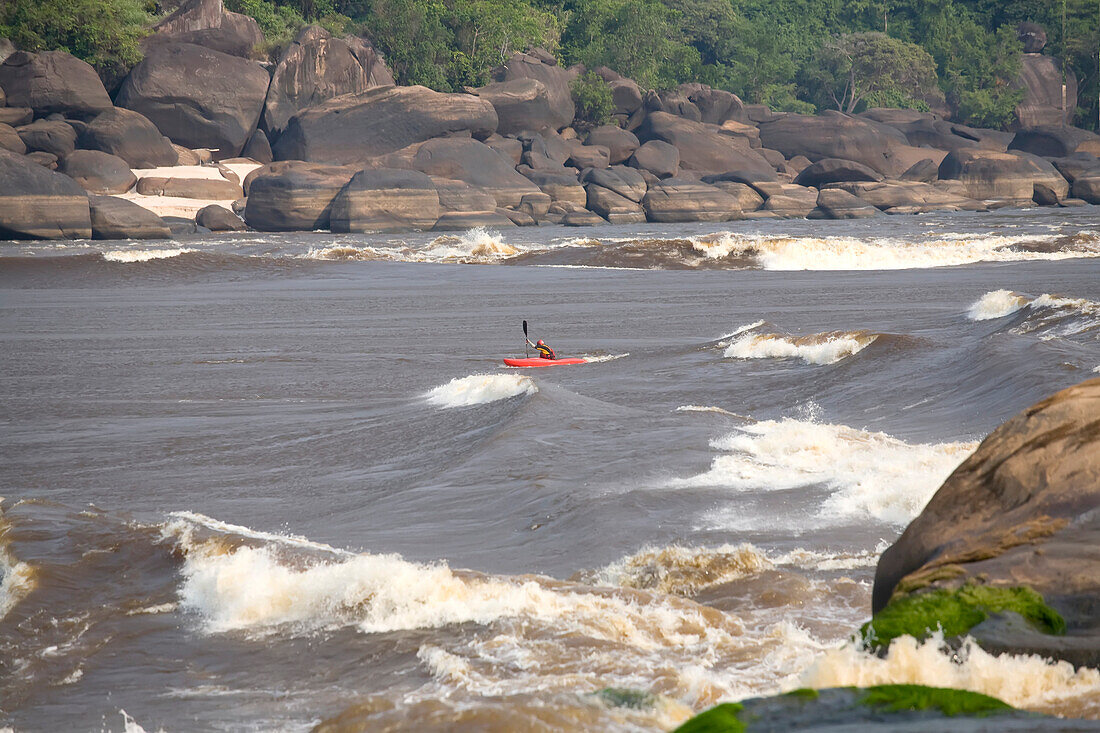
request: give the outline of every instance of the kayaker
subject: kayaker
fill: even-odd
[[[529,339],[527,339],[527,343],[538,351],[540,358],[555,360],[557,357],[553,349],[546,345],[544,341],[540,339],[535,343],[531,343]]]

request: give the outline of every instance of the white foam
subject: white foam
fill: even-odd
[[[976,321],[1000,318],[1027,308],[1030,312],[1027,320],[1013,329],[1018,333],[1045,332],[1042,337],[1046,340],[1060,336],[1072,336],[1093,330],[1100,326],[1100,304],[1084,298],[1074,298],[1046,293],[1034,298],[1006,290],[989,291],[968,309],[968,319]]]
[[[12,552],[7,536],[10,531],[10,526],[5,518],[2,504],[4,499],[0,496],[0,621],[4,618],[20,601],[33,591],[37,584],[35,567],[18,559]]]
[[[1100,257],[1100,243],[1094,240],[1074,243],[1073,247],[1054,252],[1041,252],[1011,249],[1016,245],[1054,240],[1055,235],[1035,235],[1001,236],[970,234],[913,241],[892,238],[814,237],[780,237],[756,234],[725,233],[701,239],[695,247],[709,257],[719,258],[731,255],[754,256],[762,267],[769,270],[885,270],[955,266],[977,262],[1003,262],[1064,259],[1078,257]]]
[[[469,230],[461,236],[445,235],[436,238],[421,254],[422,258],[430,261],[447,262],[482,263],[497,261],[518,255],[523,251],[520,247],[506,244],[500,233],[481,227]]]
[[[586,355],[582,357],[586,362],[593,363],[601,363],[608,362],[624,358],[630,355],[628,351],[628,353],[604,355]]]
[[[757,573],[772,567],[772,563],[759,549],[748,543],[737,545],[726,544],[715,548],[709,548],[674,545],[657,548],[645,548],[597,571],[591,581],[603,585],[658,590],[663,593],[682,595],[693,595],[704,588],[721,584]]]
[[[670,482],[673,487],[716,486],[739,490],[778,490],[817,485],[825,486],[832,492],[821,507],[821,512],[843,519],[870,517],[894,524],[905,524],[918,513],[954,468],[976,448],[977,443],[959,442],[932,444],[910,444],[884,433],[857,429],[848,426],[785,418],[777,421],[763,421],[744,426],[712,443],[712,447],[728,452],[715,458],[709,470],[697,476]]]
[[[809,364],[822,365],[835,363],[864,349],[876,340],[877,335],[863,331],[849,332],[838,331],[803,337],[792,337],[775,334],[747,333],[736,338],[725,348],[724,355],[729,358],[750,359],[785,358],[798,358]]]
[[[1084,667],[1077,669],[1067,662],[1054,662],[1037,656],[1023,655],[993,655],[968,642],[957,654],[943,646],[942,635],[920,643],[908,635],[893,640],[884,658],[865,651],[855,641],[825,653],[802,675],[799,685],[817,688],[887,684],[918,684],[968,690],[994,696],[1016,707],[1041,712],[1060,712],[1068,710],[1093,717],[1100,715],[1100,671]]]
[[[434,388],[425,395],[428,402],[439,407],[448,408],[485,404],[537,392],[538,390],[532,378],[515,374],[476,374],[466,377],[453,379],[446,384]]]
[[[188,248],[168,248],[165,249],[110,250],[102,253],[103,259],[110,262],[129,263],[145,262],[151,260],[173,258],[196,250]]]
[[[1004,289],[988,292],[971,305],[967,313],[969,319],[973,321],[989,320],[1003,317],[1016,312],[1028,304],[1028,299],[1023,295]]]

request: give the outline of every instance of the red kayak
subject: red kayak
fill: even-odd
[[[503,362],[506,366],[517,367],[545,367],[561,365],[570,365],[587,363],[587,360],[582,358],[568,358],[548,359],[540,357],[535,357],[531,358],[504,358]]]

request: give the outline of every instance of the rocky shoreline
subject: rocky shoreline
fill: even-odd
[[[1026,101],[1027,119],[1047,123],[1010,132],[967,127],[912,110],[870,109],[856,116],[831,111],[815,116],[778,113],[698,83],[652,92],[604,67],[593,70],[613,92],[612,122],[594,127],[578,118],[570,85],[586,69],[562,67],[546,52],[517,53],[495,72],[495,82],[457,94],[396,85],[382,58],[361,38],[335,38],[318,26],[305,27],[275,65],[254,61],[248,54],[263,38],[254,19],[224,10],[220,0],[188,0],[144,41],[145,55],[111,97],[91,66],[62,51],[24,53],[0,38],[0,239],[164,238],[183,233],[244,230],[273,231],[395,232],[561,224],[570,226],[789,218],[851,219],[893,214],[1100,203],[1100,135],[1050,122],[1037,93]]]

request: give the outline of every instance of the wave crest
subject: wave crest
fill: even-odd
[[[880,335],[865,330],[851,331],[834,331],[799,337],[768,333],[755,333],[748,328],[726,346],[724,354],[727,358],[750,359],[783,358],[798,358],[808,364],[823,365],[832,364],[857,353],[873,343]]]
[[[485,404],[523,395],[533,394],[539,390],[531,377],[515,374],[479,374],[454,379],[447,383],[434,388],[425,395],[428,402],[439,407],[448,408]]]

